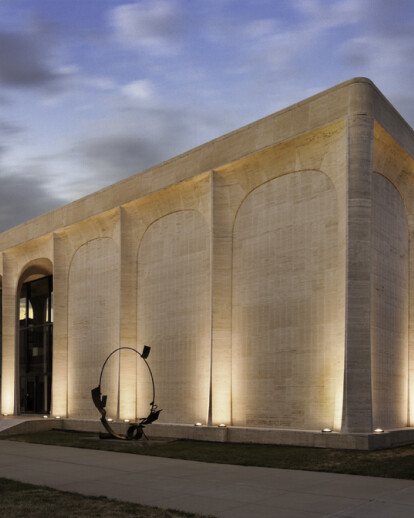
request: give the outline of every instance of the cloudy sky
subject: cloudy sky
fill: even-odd
[[[414,121],[414,2],[409,0],[138,0],[0,0],[0,231],[90,193],[352,77],[363,76],[371,78],[412,126]]]

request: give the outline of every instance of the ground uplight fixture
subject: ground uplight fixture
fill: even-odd
[[[112,422],[114,420],[111,418],[107,418],[108,423],[109,422]]]
[[[322,433],[331,433],[332,431],[332,429],[328,428],[324,428],[320,431],[322,431]]]
[[[58,419],[61,419],[61,416],[58,415],[54,418]]]
[[[384,429],[378,428],[377,428],[373,431],[376,433],[384,433]]]
[[[131,421],[128,419],[124,419],[125,424],[126,423],[129,423]]]
[[[221,422],[218,426],[218,427],[223,428],[227,427],[226,426],[226,424],[222,423]]]
[[[200,422],[196,422],[194,426],[199,427],[203,426],[202,425],[202,423]]]
[[[46,419],[48,418],[48,415],[43,415],[43,418]]]
[[[7,417],[9,414],[7,413],[3,413],[3,416]]]

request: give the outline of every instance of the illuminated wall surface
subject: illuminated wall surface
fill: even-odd
[[[373,409],[374,427],[380,426],[384,428],[398,428],[407,425],[408,383],[408,305],[409,301],[408,294],[409,269],[408,258],[409,237],[407,220],[404,206],[401,196],[389,180],[378,174],[372,176],[372,278],[371,289],[372,311],[372,363]]]
[[[150,363],[157,385],[157,404],[164,409],[162,418],[168,422],[185,423],[205,422],[208,413],[210,346],[211,341],[210,318],[210,254],[207,224],[201,214],[195,211],[180,211],[168,215],[156,221],[146,232],[139,247],[138,262],[137,336],[139,344],[152,344]],[[143,383],[138,384],[138,415],[147,415],[152,387],[143,363],[139,360],[137,368],[142,368]],[[144,390],[146,397],[139,397]]]
[[[97,385],[103,361],[116,347],[151,348],[149,361],[156,383],[156,402],[162,410],[160,424],[222,423],[242,428],[313,431],[328,428],[345,433],[370,433],[377,427],[386,429],[405,428],[414,425],[414,238],[414,134],[410,128],[368,79],[351,80],[83,199],[0,234],[1,344],[1,413],[18,414],[29,408],[45,408],[51,414],[83,419],[98,419],[89,391]],[[148,415],[152,394],[148,370],[135,354],[113,355],[105,370],[101,388],[108,397],[107,413],[115,419],[134,419]],[[32,376],[32,362],[43,358],[41,333],[31,334],[29,314],[25,334],[18,333],[18,301],[22,293],[36,290],[33,281],[46,276],[53,279],[53,315],[41,329],[53,327],[52,381],[48,389]],[[23,381],[33,394],[24,400]]]
[[[119,305],[119,253],[113,240],[109,238],[98,238],[83,245],[76,251],[70,266],[68,281],[68,414],[84,417],[92,416],[96,411],[90,396],[91,384],[95,378],[97,386],[99,373],[92,376],[97,366],[102,365],[118,341],[119,315],[116,309]],[[107,412],[115,417],[117,411],[119,360],[116,356],[108,362],[102,382],[102,390],[108,397]]]
[[[315,170],[286,175],[263,184],[248,195],[239,209],[234,227],[233,248],[233,319],[232,323],[233,412],[234,424],[241,426],[255,426],[303,429],[320,429],[326,426],[333,428],[335,407],[335,380],[341,374],[336,370],[343,354],[343,345],[335,338],[336,330],[341,327],[339,299],[345,295],[339,291],[338,244],[338,213],[335,189],[328,177]]]

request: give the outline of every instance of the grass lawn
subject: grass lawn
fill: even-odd
[[[12,436],[0,438],[9,440],[104,450],[208,462],[277,468],[294,469],[364,475],[395,478],[414,479],[414,446],[408,446],[385,450],[373,451],[362,451],[312,448],[267,445],[216,443],[180,440],[139,447],[139,444],[98,440],[97,434],[59,431],[49,431],[38,433]]]
[[[102,518],[124,518],[128,517],[151,518],[163,518],[202,517],[200,515],[178,511],[169,510],[117,501],[103,497],[88,497],[74,493],[59,491],[50,488],[17,482],[0,477],[0,503],[1,515],[10,518],[41,518],[50,517],[57,518],[78,517],[88,518],[95,516]]]

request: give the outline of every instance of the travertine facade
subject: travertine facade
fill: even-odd
[[[156,381],[158,406],[164,409],[157,428],[185,436],[196,421],[212,427],[224,422],[228,440],[274,442],[359,447],[356,437],[370,437],[375,428],[398,430],[394,443],[414,439],[414,345],[414,239],[414,132],[368,79],[354,79],[57,210],[0,234],[0,278],[2,285],[2,365],[1,412],[11,414],[21,412],[21,346],[17,332],[17,311],[22,285],[42,276],[53,275],[53,360],[51,391],[51,414],[74,419],[98,419],[88,391],[97,384],[102,363],[114,348],[151,346],[150,362]],[[152,390],[145,368],[131,353],[126,350],[108,362],[103,387],[108,397],[108,411],[116,420],[133,419],[147,414]],[[334,430],[329,439],[319,433],[324,427]]]

